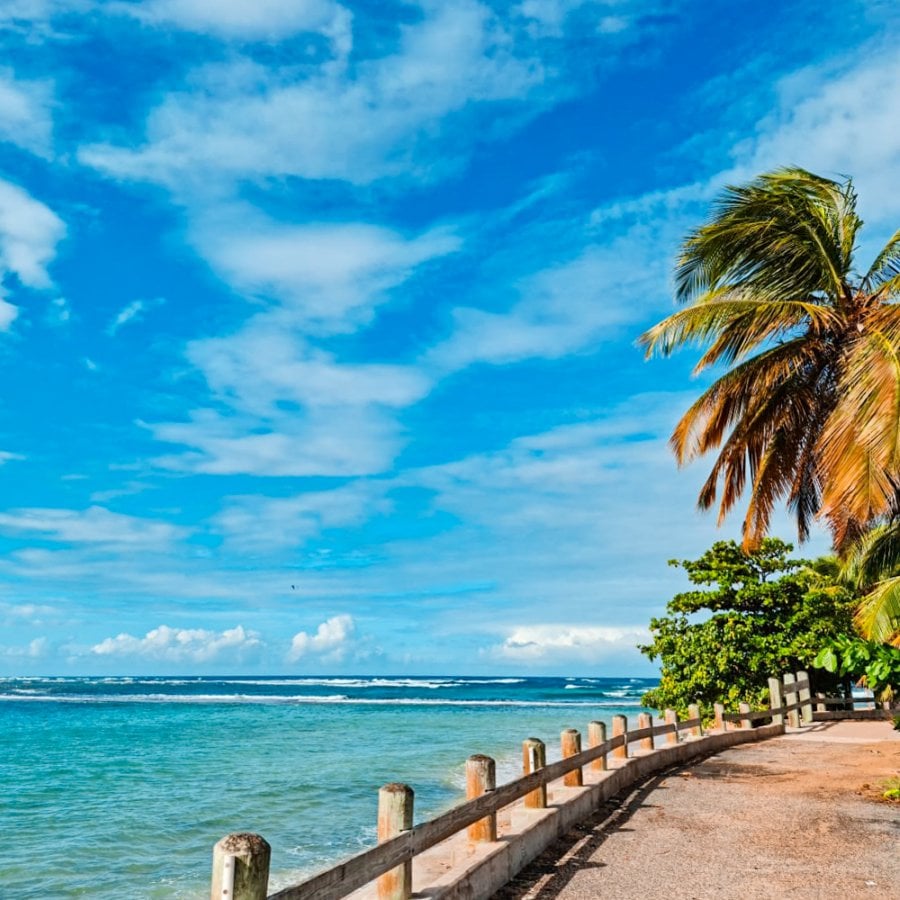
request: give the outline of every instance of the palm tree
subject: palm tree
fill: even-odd
[[[704,510],[719,502],[719,523],[747,490],[749,503],[743,525],[745,549],[758,546],[777,503],[786,502],[796,519],[801,541],[807,537],[813,517],[824,516],[841,550],[875,522],[897,510],[900,471],[900,305],[893,303],[900,293],[900,230],[891,238],[863,276],[854,271],[854,251],[862,222],[856,212],[856,194],[850,179],[831,180],[794,167],[764,174],[746,185],[727,187],[715,204],[711,221],[686,236],[676,268],[676,297],[685,306],[640,337],[648,355],[668,355],[684,345],[698,344],[706,348],[694,373],[725,365],[726,370],[683,415],[670,440],[680,465],[712,450],[719,451],[697,501]]]

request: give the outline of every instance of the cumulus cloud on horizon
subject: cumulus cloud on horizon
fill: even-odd
[[[314,634],[302,631],[294,635],[287,658],[291,662],[297,662],[302,658],[317,657],[326,662],[339,662],[346,656],[354,636],[356,626],[352,615],[342,614],[332,617],[321,623]]]
[[[189,662],[196,663],[218,661],[225,658],[229,661],[244,661],[248,656],[255,655],[264,645],[257,632],[246,629],[241,625],[219,632],[202,629],[178,629],[163,625],[150,631],[142,638],[125,633],[110,637],[92,646],[89,651],[96,656],[117,657],[129,657],[172,662]]]

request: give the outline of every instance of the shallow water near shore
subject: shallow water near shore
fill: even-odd
[[[622,713],[632,716],[640,712],[640,695],[656,681],[630,678],[133,678],[12,678],[0,679],[0,723],[2,730],[0,825],[5,841],[0,857],[0,896],[7,898],[200,898],[208,895],[211,848],[218,838],[231,831],[257,831],[272,844],[272,888],[283,886],[373,843],[377,788],[388,781],[407,781],[416,791],[416,822],[462,799],[464,758],[473,753],[487,753],[498,760],[498,783],[517,776],[523,737],[541,737],[556,758],[559,730]]]

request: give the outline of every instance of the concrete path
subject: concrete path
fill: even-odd
[[[690,900],[739,900],[785,898],[796,900],[900,900],[900,804],[881,801],[879,787],[888,777],[900,775],[900,733],[893,731],[889,722],[842,722],[817,724],[762,743],[735,747],[693,766],[670,771],[647,780],[552,847],[496,896],[494,900],[584,900],[596,898]]]

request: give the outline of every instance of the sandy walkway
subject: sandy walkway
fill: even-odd
[[[812,726],[801,733],[728,750],[696,765],[664,773],[639,784],[606,811],[557,843],[496,896],[495,900],[574,900],[615,897],[621,900],[688,898],[794,898],[804,900],[900,899],[900,806],[879,801],[875,788],[888,777],[900,773],[900,735],[886,722],[839,722]]]

